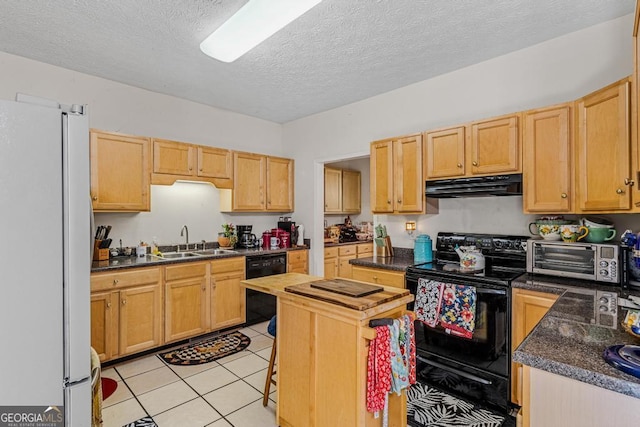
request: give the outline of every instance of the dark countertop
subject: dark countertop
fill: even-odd
[[[623,307],[618,307],[617,319],[615,329],[596,324],[597,303],[596,290],[620,293],[621,289],[605,285],[594,285],[594,282],[525,274],[512,283],[512,287],[557,294],[559,298],[540,322],[513,353],[513,361],[539,369],[627,395],[640,398],[640,379],[622,372],[609,365],[602,357],[605,348],[614,345],[629,344],[640,345],[640,340],[624,332],[620,325],[628,311]],[[640,296],[640,290],[632,290],[631,295]]]
[[[405,272],[406,268],[415,264],[412,249],[400,248],[394,248],[394,257],[372,257],[358,258],[349,260],[349,264],[373,268],[377,268],[395,271]]]
[[[99,272],[110,271],[120,269],[148,267],[155,266],[188,262],[193,262],[217,259],[238,257],[241,256],[262,255],[284,253],[290,251],[310,249],[306,246],[300,246],[275,250],[253,249],[235,249],[233,253],[229,253],[213,255],[203,255],[194,257],[171,259],[162,259],[149,255],[142,257],[133,256],[125,257],[116,257],[103,261],[96,261],[92,262],[91,272]]]

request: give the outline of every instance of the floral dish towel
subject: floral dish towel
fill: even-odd
[[[472,286],[462,285],[458,285],[446,283],[443,290],[442,297],[442,303],[440,315],[440,324],[448,333],[470,339],[472,338],[475,327],[476,299],[476,288]]]

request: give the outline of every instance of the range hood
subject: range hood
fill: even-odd
[[[495,196],[507,196],[522,195],[522,174],[512,174],[508,175],[501,175],[435,180],[433,181],[426,181],[426,189],[425,193],[427,198],[449,198],[472,197]]]

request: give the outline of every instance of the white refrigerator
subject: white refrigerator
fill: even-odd
[[[0,297],[0,426],[34,421],[33,426],[91,426],[90,335],[90,281],[92,213],[90,203],[89,129],[85,106],[77,105],[66,106],[53,102],[18,94],[15,101],[0,100]]]

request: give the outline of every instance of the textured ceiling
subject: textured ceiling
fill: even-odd
[[[238,60],[229,64],[209,58],[199,50],[199,43],[244,4],[244,0],[3,0],[0,4],[0,50],[32,59],[154,91],[281,123],[344,105],[439,75],[633,12],[636,0],[326,0]]]

